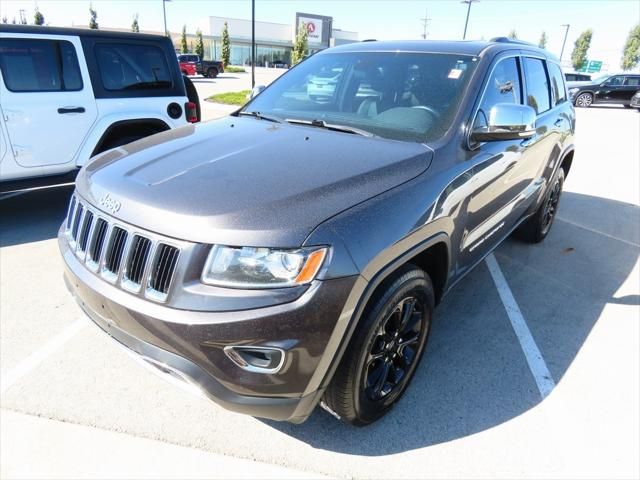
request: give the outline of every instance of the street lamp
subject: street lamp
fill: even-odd
[[[565,28],[565,33],[561,51],[559,59],[561,64],[562,60],[563,54],[565,47],[567,37],[570,26],[570,24],[564,24],[560,26],[566,27]]]
[[[255,43],[255,0],[252,0],[252,32],[251,53],[252,75],[252,90],[255,86],[255,53],[256,48]]]
[[[477,2],[480,0],[462,0],[461,3],[469,5],[468,6],[466,18],[463,36],[463,40],[466,39],[466,36],[471,7],[472,3]]]
[[[169,36],[167,28],[166,14],[166,10],[165,3],[170,1],[172,0],[162,0],[163,10],[163,14],[164,26],[165,36]]]

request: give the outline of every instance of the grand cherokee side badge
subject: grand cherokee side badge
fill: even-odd
[[[120,210],[121,206],[121,202],[118,201],[112,198],[108,192],[106,195],[102,197],[99,201],[100,205],[109,211],[114,214]]]

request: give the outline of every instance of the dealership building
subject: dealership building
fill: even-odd
[[[308,45],[310,53],[333,46],[360,41],[357,33],[333,28],[333,21],[332,17],[301,13],[296,13],[295,23],[286,24],[256,21],[255,26],[256,54],[256,66],[266,66],[278,62],[291,63],[291,54],[296,33],[295,25],[304,24],[308,32]],[[248,65],[251,61],[251,20],[211,16],[209,20],[209,32],[204,32],[205,58],[221,59],[222,33],[225,24],[227,22],[231,48],[230,60],[232,65]],[[188,34],[188,45],[195,44],[195,36]],[[179,34],[172,33],[174,44],[179,45]]]

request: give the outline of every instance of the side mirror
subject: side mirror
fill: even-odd
[[[532,107],[523,105],[506,103],[501,103],[493,106],[490,111],[486,126],[475,128],[472,133],[472,139],[479,141],[496,141],[505,140],[524,139],[532,137],[535,133],[536,112]]]
[[[263,85],[258,85],[254,87],[253,88],[248,96],[248,99],[252,99],[254,98],[263,91],[266,87]]]

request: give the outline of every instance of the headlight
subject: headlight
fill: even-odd
[[[325,259],[328,248],[305,248],[293,250],[247,247],[231,247],[216,245],[212,249],[207,259],[201,278],[202,282],[207,284],[224,287],[241,288],[271,288],[295,286],[309,283],[315,278]]]
[[[570,96],[574,96],[579,90],[579,88],[570,88],[568,91]]]

